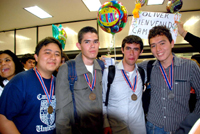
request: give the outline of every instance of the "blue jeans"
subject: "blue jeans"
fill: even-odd
[[[164,127],[162,128],[160,128],[152,124],[151,122],[147,121],[146,126],[147,134],[172,134],[172,133],[164,131]]]

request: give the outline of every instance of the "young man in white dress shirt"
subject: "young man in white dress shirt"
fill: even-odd
[[[142,104],[142,96],[143,88],[142,81],[136,62],[139,56],[143,51],[143,43],[140,37],[133,35],[129,35],[123,39],[122,44],[121,50],[123,54],[123,60],[118,63],[115,67],[115,76],[113,82],[110,87],[110,90],[108,104],[106,107],[103,103],[104,125],[104,134],[112,134],[146,134],[145,120],[144,115]],[[103,101],[105,104],[107,89],[107,85],[108,69],[105,69],[104,71],[102,83],[103,83]]]

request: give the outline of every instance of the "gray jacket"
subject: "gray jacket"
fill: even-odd
[[[94,89],[93,92],[96,96],[96,100],[90,100],[88,95],[92,92],[91,91],[84,77],[84,73],[88,73],[90,81],[91,84],[92,82],[92,75],[86,68],[84,63],[83,62],[82,57],[82,53],[80,53],[75,59],[76,66],[76,70],[78,78],[74,85],[74,92],[76,104],[76,108],[78,113],[78,115],[81,119],[80,124],[82,132],[82,133],[86,133],[88,134],[92,133],[99,134],[97,133],[102,133],[103,124],[102,109],[102,72],[101,68],[96,60],[94,60],[94,70],[96,70],[96,84]],[[71,123],[74,122],[74,115],[72,98],[71,93],[69,86],[68,75],[68,68],[67,64],[63,64],[59,69],[56,80],[56,89],[55,91],[57,104],[56,102],[56,128],[57,134],[68,134],[72,133]]]

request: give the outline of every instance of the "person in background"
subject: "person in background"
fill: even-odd
[[[190,45],[192,45],[199,53],[200,51],[200,38],[194,35],[187,31],[183,28],[183,23],[181,22],[176,22],[178,27],[178,32],[184,39],[190,43]]]
[[[123,54],[123,60],[119,62],[116,66],[115,71],[115,77],[113,82],[110,87],[110,89],[108,105],[106,107],[103,103],[104,122],[104,134],[111,134],[111,130],[113,134],[146,134],[145,120],[144,115],[142,104],[143,83],[140,74],[137,69],[138,69],[136,62],[140,55],[143,51],[143,43],[140,37],[133,35],[129,35],[123,39],[122,44],[121,50]],[[105,69],[104,72],[102,81],[103,89],[103,102],[105,102],[106,98],[107,91],[108,75],[108,69]]]
[[[96,60],[95,60],[97,56],[100,43],[99,42],[98,33],[96,29],[92,27],[88,26],[81,29],[78,34],[78,42],[76,45],[81,52],[76,56],[75,61],[75,68],[77,75],[77,80],[74,85],[74,96],[76,103],[76,107],[77,111],[80,121],[76,125],[79,130],[82,134],[102,134],[103,126],[102,103],[102,70],[100,66]],[[72,98],[72,94],[70,90],[70,87],[68,79],[68,64],[63,64],[59,69],[56,82],[56,96],[57,100],[56,113],[56,128],[57,134],[70,134],[74,132],[73,130],[78,130],[73,127],[75,122],[74,117],[74,111]]]
[[[149,32],[148,39],[152,54],[158,59],[153,63],[153,67],[151,73],[150,79],[151,87],[151,95],[149,108],[147,116],[147,121],[146,126],[147,130],[147,134],[167,134],[174,133],[178,129],[181,122],[190,114],[189,103],[190,94],[191,86],[195,90],[197,97],[197,102],[195,108],[193,112],[196,113],[200,113],[200,86],[199,82],[200,78],[200,69],[197,64],[193,61],[189,59],[178,58],[173,52],[172,54],[172,49],[174,46],[174,42],[171,35],[170,30],[164,26],[154,26]],[[148,61],[145,61],[138,64],[141,67],[146,70]]]
[[[59,67],[65,63],[67,63],[65,62],[69,60],[69,57],[67,56],[68,55],[63,52],[62,55],[61,62]],[[58,68],[59,69],[58,67],[53,73],[53,74],[56,78],[58,72]]]
[[[34,56],[28,53],[29,54],[24,54],[21,59],[21,61],[24,67],[25,71],[26,71],[35,67],[35,60]]]
[[[24,71],[23,66],[20,61],[14,53],[9,50],[5,50],[0,52],[0,97],[2,93],[5,85],[17,74],[20,72]]]
[[[40,41],[36,47],[34,56],[37,63],[35,68],[20,73],[11,79],[11,80],[5,87],[1,97],[0,98],[0,133],[5,134],[30,134],[30,133],[34,134],[38,133],[47,134],[56,134],[55,125],[55,115],[56,101],[54,91],[55,85],[54,87],[55,77],[51,74],[59,67],[61,60],[62,50],[62,46],[59,41],[52,37],[47,37]]]

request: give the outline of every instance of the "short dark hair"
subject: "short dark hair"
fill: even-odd
[[[191,59],[195,59],[200,65],[200,54],[196,54],[192,56]]]
[[[62,58],[65,58],[65,62],[66,61],[70,60],[68,56],[68,55],[63,52],[62,54]]]
[[[3,50],[5,51],[1,51],[0,54],[0,55],[3,54],[8,54],[12,59],[15,65],[15,75],[19,73],[20,72],[24,71],[23,65],[22,64],[18,58],[12,51],[8,50]]]
[[[162,36],[165,35],[168,39],[170,43],[171,43],[173,39],[172,40],[172,36],[169,29],[165,26],[156,26],[154,27],[149,31],[148,40],[150,46],[150,39],[157,36],[158,35]]]
[[[134,35],[130,35],[128,36],[127,36],[123,39],[122,44],[122,46],[120,46],[124,49],[126,43],[132,44],[133,43],[140,44],[140,53],[143,49],[143,43],[142,39],[138,36]]]
[[[96,29],[90,26],[85,26],[87,27],[83,27],[78,33],[78,41],[81,45],[82,38],[83,40],[83,35],[86,33],[91,32],[92,33],[96,33],[98,37],[98,33]]]
[[[23,64],[27,64],[25,63],[30,59],[35,60],[34,56],[32,54],[26,53],[28,54],[24,54],[21,59],[21,61]]]
[[[57,44],[61,51],[61,55],[62,53],[62,46],[60,42],[56,39],[53,37],[47,37],[45,38],[39,42],[35,49],[35,54],[38,55],[40,50],[43,46],[47,46],[49,43],[53,43]]]

